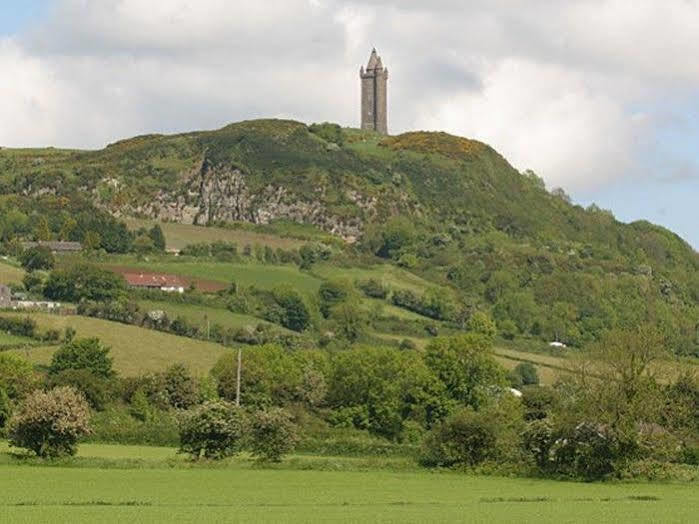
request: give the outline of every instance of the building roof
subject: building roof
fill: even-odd
[[[171,287],[175,288],[184,287],[185,283],[180,277],[173,275],[154,273],[124,273],[123,275],[128,285],[139,287],[155,287],[159,288],[166,287]]]
[[[381,60],[377,53],[375,47],[372,51],[367,67],[367,70],[372,70],[377,69],[381,70],[383,67]]]
[[[23,242],[22,244],[25,249],[40,246],[45,247],[53,251],[80,251],[82,248],[82,244],[79,242],[67,241],[32,241],[28,242]]]

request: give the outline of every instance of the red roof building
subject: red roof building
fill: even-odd
[[[134,288],[153,289],[158,289],[163,291],[184,293],[185,288],[185,283],[179,276],[165,274],[140,272],[138,273],[123,273],[123,276],[129,286]]]

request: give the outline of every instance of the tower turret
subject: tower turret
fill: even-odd
[[[384,68],[380,57],[374,47],[371,53],[366,69],[360,67],[361,91],[361,128],[364,129],[374,130],[383,134],[388,134],[387,117],[387,89],[388,69]]]

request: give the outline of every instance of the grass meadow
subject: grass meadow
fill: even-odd
[[[451,472],[367,467],[368,462],[324,456],[325,470],[315,469],[320,465],[318,457],[292,456],[279,465],[263,467],[244,457],[217,464],[192,464],[169,448],[92,445],[83,444],[78,458],[46,464],[34,459],[21,460],[0,452],[0,517],[3,522],[121,522],[401,522],[533,522],[540,523],[583,522],[694,522],[699,509],[699,493],[696,483],[585,483],[475,476]],[[333,463],[342,471],[332,471]]]
[[[306,242],[292,238],[286,238],[272,234],[262,233],[238,229],[203,226],[165,222],[158,222],[150,220],[128,218],[124,220],[130,229],[137,229],[142,227],[149,228],[158,223],[164,234],[168,248],[181,249],[188,245],[199,243],[209,243],[220,241],[236,243],[241,250],[246,244],[252,246],[258,244],[275,248],[290,249],[298,248]]]
[[[22,268],[10,264],[4,261],[0,261],[0,283],[5,284],[17,283],[21,283],[24,276],[25,272]]]
[[[151,301],[145,300],[139,302],[140,306],[146,310],[162,310],[166,312],[170,319],[180,316],[201,327],[205,327],[208,319],[211,325],[217,323],[227,328],[240,328],[248,326],[254,327],[260,324],[274,325],[279,331],[288,331],[281,326],[272,324],[268,321],[249,315],[234,313],[225,309],[190,304],[159,301]]]
[[[114,360],[114,367],[118,373],[124,376],[134,376],[149,372],[162,371],[172,364],[180,362],[188,366],[191,371],[198,375],[207,374],[218,359],[226,350],[222,345],[173,335],[157,331],[100,319],[77,316],[62,316],[47,314],[31,314],[42,329],[50,328],[62,331],[69,326],[75,328],[78,337],[98,337],[105,344],[111,348],[110,354]],[[47,365],[58,346],[51,346],[12,350],[12,351],[36,364]]]

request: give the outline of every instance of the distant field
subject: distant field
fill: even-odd
[[[575,522],[693,522],[699,510],[698,484],[638,483],[582,483],[475,476],[449,472],[367,470],[351,468],[344,471],[302,470],[309,461],[290,457],[280,468],[259,469],[242,458],[226,465],[210,467],[188,466],[171,449],[122,446],[82,445],[80,455],[89,462],[76,461],[74,466],[9,465],[13,462],[3,457],[0,473],[7,480],[0,491],[0,512],[5,522],[65,522],[78,523],[169,522],[180,523],[227,522],[394,522],[399,523],[450,522],[525,522],[548,523]],[[111,468],[99,467],[101,461],[116,459],[136,461]],[[345,458],[325,460],[327,468],[334,463],[348,467]]]
[[[147,262],[139,261],[134,258],[119,257],[117,262],[104,266],[119,270],[138,269],[145,271],[168,273],[218,283],[224,287],[232,282],[245,286],[253,285],[262,289],[270,289],[283,285],[288,285],[302,292],[315,293],[318,289],[322,281],[316,277],[300,271],[296,266],[289,265],[241,264],[201,261],[155,260]]]
[[[61,316],[45,314],[31,314],[42,329],[52,328],[63,331],[68,325],[76,329],[78,337],[97,337],[110,347],[115,369],[124,376],[132,376],[144,373],[161,371],[173,364],[180,362],[188,366],[193,373],[201,375],[208,373],[216,361],[226,350],[223,346],[216,344],[173,335],[156,331],[99,319],[76,316]],[[48,364],[57,346],[16,350],[11,350],[35,363]]]
[[[239,328],[247,326],[255,326],[259,324],[271,324],[264,320],[250,315],[236,314],[224,309],[207,307],[197,305],[152,301],[140,301],[139,303],[144,309],[151,310],[157,309],[165,311],[171,319],[176,317],[181,316],[194,323],[201,326],[205,326],[208,318],[211,324],[217,323],[227,328]],[[285,330],[285,328],[274,325],[280,330]]]
[[[216,241],[236,242],[240,251],[247,244],[254,246],[255,244],[268,245],[275,248],[291,249],[301,247],[305,242],[297,239],[280,237],[275,235],[235,229],[202,226],[165,222],[157,222],[153,220],[145,220],[128,218],[124,220],[131,230],[143,227],[151,228],[156,222],[160,225],[166,238],[167,248],[181,249],[187,245],[204,242],[209,243]]]
[[[376,265],[368,268],[363,268],[355,267],[349,268],[339,267],[324,263],[313,266],[312,272],[324,279],[347,279],[351,281],[368,279],[373,278],[392,288],[408,289],[420,293],[431,288],[438,288],[439,286],[400,268],[387,264]],[[447,293],[452,294],[451,290],[444,288]]]
[[[19,345],[36,345],[38,342],[28,337],[18,336],[1,331],[0,332],[0,350],[4,348],[11,347],[15,347]]]
[[[21,283],[25,272],[22,268],[16,267],[5,262],[0,260],[0,283],[4,284],[17,283]]]

